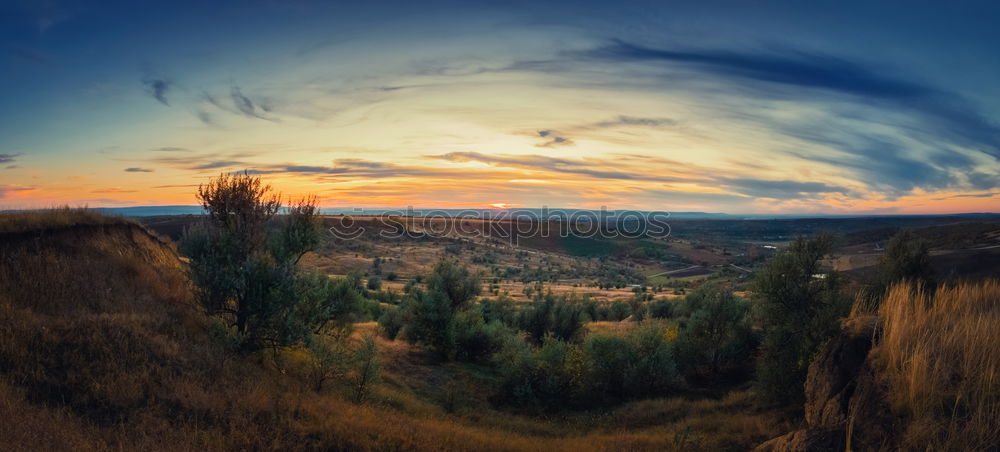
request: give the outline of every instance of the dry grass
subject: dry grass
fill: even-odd
[[[128,223],[133,223],[124,217],[106,215],[93,210],[82,208],[61,207],[52,209],[0,213],[0,233],[16,233],[30,231],[49,230],[82,225],[102,225]]]
[[[894,410],[904,415],[908,422],[902,439],[904,448],[916,448],[930,450],[984,450],[1000,447],[1000,317],[1000,282],[994,280],[981,283],[943,287],[930,294],[918,286],[903,284],[893,287],[879,312],[883,325],[883,335],[876,353],[889,387],[889,396]]]
[[[370,404],[352,404],[340,386],[332,383],[319,392],[291,360],[276,364],[270,354],[245,355],[229,350],[214,324],[193,307],[190,289],[173,249],[138,226],[113,217],[94,216],[92,212],[61,210],[0,217],[0,322],[0,418],[0,450],[546,450],[745,450],[789,427],[782,412],[756,410],[748,393],[737,393],[721,400],[660,399],[627,404],[609,412],[574,414],[556,418],[542,418],[494,410],[486,401],[490,386],[475,367],[429,361],[402,342],[382,342],[385,381],[374,389]],[[471,403],[451,414],[440,404],[443,384],[459,384]],[[356,325],[356,335],[375,330],[375,323]]]

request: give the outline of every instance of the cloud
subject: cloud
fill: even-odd
[[[96,190],[92,190],[91,193],[100,194],[106,194],[129,193],[134,193],[138,190],[128,190],[115,187],[115,188],[100,189]]]
[[[140,173],[150,173],[155,171],[152,169],[136,167],[129,167],[131,168],[127,168],[123,171],[127,172]]]
[[[232,84],[230,91],[230,96],[233,104],[239,112],[248,117],[262,119],[272,121],[277,121],[277,119],[266,116],[261,112],[270,112],[272,108],[264,106],[259,106],[256,104],[248,97],[243,94],[241,89],[237,84]],[[261,113],[257,111],[260,109]]]
[[[0,198],[4,198],[9,193],[17,192],[28,191],[34,190],[34,187],[30,187],[15,185],[0,185]]]
[[[153,148],[152,150],[156,152],[188,152],[191,150],[186,148],[180,147],[172,147],[168,146],[166,147],[161,147]]]
[[[675,162],[657,159],[648,159],[636,166],[623,166],[619,163],[628,159],[621,159],[617,162],[611,159],[597,159],[575,160],[537,155],[486,154],[475,152],[454,152],[428,157],[457,162],[468,162],[475,161],[495,166],[561,173],[602,179],[621,180],[643,180],[661,182],[690,182],[694,180],[706,180],[699,176],[685,177],[682,173],[691,168]],[[650,171],[650,164],[659,164],[672,165],[674,170]]]
[[[807,182],[788,180],[777,180],[746,178],[718,178],[717,181],[732,191],[753,197],[779,199],[792,199],[811,198],[817,195],[834,193],[847,194],[852,191],[844,187],[830,185],[819,182]]]
[[[634,126],[657,127],[674,126],[678,122],[669,118],[646,118],[621,115],[610,120],[596,122],[586,127],[589,128],[608,128],[622,126]]]
[[[147,77],[142,80],[142,82],[148,94],[164,105],[168,106],[170,105],[167,98],[167,94],[173,84],[171,81],[161,78],[151,77]]]
[[[576,144],[571,139],[557,135],[553,130],[540,130],[536,133],[539,137],[546,138],[546,141],[534,145],[537,147],[548,147],[571,146]]]
[[[883,98],[909,98],[939,94],[937,90],[909,81],[882,76],[859,64],[833,56],[797,51],[791,51],[784,54],[771,54],[713,50],[681,51],[651,48],[616,40],[612,44],[585,52],[584,55],[595,58],[625,62],[634,61],[666,61],[694,66],[702,71],[729,77],[823,89],[859,95]]]
[[[938,201],[942,201],[959,198],[989,198],[996,197],[1000,196],[1000,192],[989,192],[987,193],[964,194],[960,194],[944,197],[936,198],[934,199]]]
[[[906,194],[918,188],[930,191],[954,187],[962,182],[956,177],[956,172],[971,171],[975,164],[958,154],[950,153],[935,158],[921,157],[914,143],[903,142],[889,136],[868,134],[855,131],[848,133],[838,131],[835,127],[813,128],[802,126],[794,128],[778,128],[789,135],[826,148],[816,152],[791,151],[786,154],[803,159],[811,164],[824,163],[839,170],[849,172],[851,177],[890,198]],[[979,182],[984,182],[989,179],[983,176]]]
[[[196,115],[201,122],[205,124],[210,126],[214,126],[218,125],[213,115],[203,110],[197,110]]]
[[[0,164],[5,164],[14,162],[16,158],[20,156],[20,154],[0,154]]]
[[[967,180],[972,188],[980,190],[991,190],[1000,187],[1000,175],[996,174],[989,174],[981,172],[972,172],[967,175]]]
[[[1000,159],[1000,125],[982,115],[969,101],[954,93],[919,82],[885,74],[876,68],[858,62],[819,53],[796,50],[761,52],[721,50],[675,50],[646,47],[615,39],[611,44],[571,55],[588,60],[606,61],[612,63],[666,63],[735,83],[730,89],[745,88],[756,88],[755,94],[767,97],[781,96],[801,100],[814,100],[816,96],[825,93],[853,96],[858,103],[867,104],[881,102],[883,107],[906,112],[923,123],[921,128],[958,143],[962,143]],[[786,89],[779,91],[765,89],[761,84]]]
[[[197,187],[200,185],[196,184],[181,184],[179,185],[162,185],[150,187],[154,189],[175,188],[188,188]]]
[[[240,161],[213,161],[194,165],[188,168],[195,170],[200,170],[215,169],[240,166],[245,166],[245,163]]]

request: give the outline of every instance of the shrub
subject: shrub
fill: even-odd
[[[841,279],[834,271],[820,276],[819,260],[830,251],[832,240],[828,235],[809,240],[800,238],[792,242],[789,248],[778,253],[757,272],[753,285],[753,292],[758,301],[758,316],[764,332],[757,368],[758,383],[764,398],[779,402],[801,402],[808,364],[820,345],[837,330],[838,320],[846,314],[850,308],[849,299],[840,291]]]
[[[556,296],[550,291],[534,300],[531,307],[521,312],[518,318],[518,324],[521,329],[529,333],[535,343],[541,343],[546,336],[551,335],[565,341],[573,338],[583,329],[583,304],[576,300],[571,299],[565,296]]]
[[[393,306],[385,309],[385,311],[378,320],[384,336],[388,339],[395,340],[404,326],[404,316],[401,308]]]
[[[296,294],[299,300],[295,307],[296,323],[310,326],[313,333],[317,333],[332,322],[341,323],[351,322],[353,314],[361,311],[365,301],[356,288],[356,283],[349,277],[332,279],[319,272],[308,272],[298,276]]]
[[[377,291],[381,289],[381,277],[373,276],[368,279],[366,286],[367,289],[373,291]]]
[[[697,301],[685,304],[693,311],[685,321],[679,333],[677,344],[678,363],[687,377],[706,377],[713,380],[724,375],[731,375],[740,371],[746,371],[745,366],[750,360],[756,346],[756,339],[752,332],[748,314],[750,305],[719,286],[710,286],[686,297]]]
[[[599,334],[588,337],[583,345],[587,362],[587,391],[593,399],[610,398],[625,399],[663,396],[679,386],[678,372],[674,358],[672,344],[668,341],[664,325],[655,323],[645,323],[623,335]]]
[[[505,325],[498,321],[486,322],[478,310],[469,310],[457,314],[454,321],[455,343],[455,358],[464,361],[487,361],[502,348],[508,335],[512,334]]]
[[[354,399],[357,404],[364,401],[370,391],[371,387],[378,381],[380,372],[379,350],[373,335],[365,335],[360,345],[354,352],[355,367],[352,376],[354,395]]]
[[[578,390],[580,380],[574,370],[581,367],[582,358],[579,347],[549,336],[539,349],[533,349],[518,338],[509,338],[496,361],[501,373],[502,378],[497,398],[498,403],[537,407],[550,410],[563,408],[572,402],[574,393]]]
[[[631,307],[628,303],[621,301],[616,301],[611,304],[608,311],[607,316],[607,320],[614,321],[621,321],[631,315]]]
[[[452,309],[459,309],[463,308],[480,293],[480,284],[478,278],[470,274],[466,268],[451,261],[446,260],[438,263],[427,280],[427,287],[429,291],[441,293],[450,301]]]
[[[917,237],[907,230],[903,230],[895,235],[888,241],[884,253],[879,262],[878,277],[873,295],[879,298],[883,297],[888,289],[895,283],[905,280],[922,283],[926,285],[933,284],[932,277],[932,269],[930,265],[929,246],[927,242]]]
[[[666,299],[659,299],[650,303],[648,307],[649,315],[651,318],[658,319],[668,319],[673,317],[674,313],[674,304],[670,301]]]
[[[416,289],[412,294],[411,298],[405,305],[406,326],[404,330],[405,336],[408,341],[422,344],[433,350],[443,359],[449,359],[453,357],[455,342],[454,326],[453,322],[454,312],[451,306],[451,301],[444,293],[436,291],[427,291]]]
[[[509,326],[514,325],[517,315],[513,301],[508,294],[505,292],[499,294],[495,299],[485,298],[480,301],[480,308],[483,319],[487,322],[499,321]]]

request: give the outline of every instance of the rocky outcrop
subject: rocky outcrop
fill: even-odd
[[[804,409],[807,428],[789,433],[761,444],[754,450],[761,452],[797,452],[814,451],[865,450],[870,446],[875,447],[883,442],[892,423],[884,398],[884,392],[873,372],[869,358],[876,332],[876,319],[872,317],[855,317],[845,321],[841,333],[834,337],[810,365],[804,389],[806,399]],[[863,426],[858,424],[855,419],[865,419]]]
[[[850,320],[839,335],[834,337],[810,365],[807,380],[804,387],[805,395],[805,421],[811,428],[826,429],[844,428],[848,419],[850,401],[856,390],[858,377],[865,363],[872,346],[874,330],[874,318],[859,318]]]

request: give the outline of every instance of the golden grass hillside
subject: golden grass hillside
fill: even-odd
[[[680,398],[639,401],[603,412],[550,417],[537,417],[495,410],[485,402],[489,378],[478,376],[476,367],[432,362],[405,343],[381,340],[384,379],[365,404],[355,404],[338,383],[316,390],[298,361],[266,352],[246,355],[231,349],[224,326],[200,313],[174,247],[132,222],[87,211],[60,210],[0,215],[0,419],[0,450],[548,450],[743,450],[789,427],[785,413],[756,409],[749,392],[737,391],[721,399],[688,400]],[[469,397],[469,404],[452,409],[442,402],[455,384]],[[284,356],[302,355],[303,350],[289,350]]]
[[[882,323],[882,337],[873,355],[888,386],[888,396],[893,412],[902,417],[905,426],[900,442],[904,449],[950,450],[986,450],[1000,446],[1000,321],[1000,282],[994,280],[981,283],[942,287],[930,293],[919,286],[901,284],[891,290],[878,313]]]

